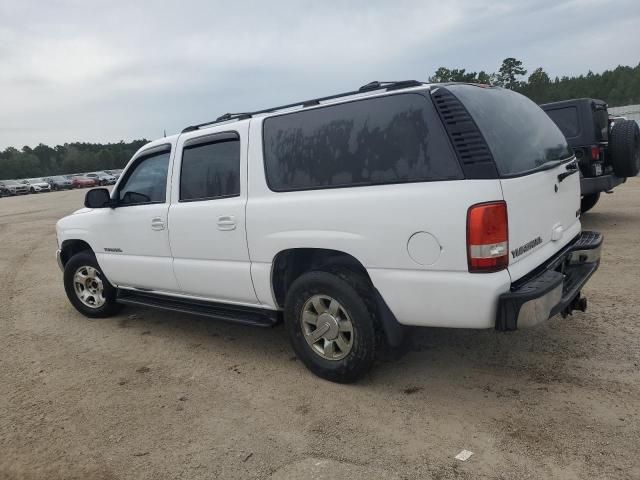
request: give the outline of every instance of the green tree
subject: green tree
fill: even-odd
[[[527,70],[523,68],[522,62],[513,57],[509,57],[504,59],[496,77],[496,84],[508,89],[515,90],[523,84],[517,79],[527,73]]]
[[[494,77],[484,71],[476,72],[467,72],[466,69],[449,69],[445,67],[441,67],[436,70],[433,76],[429,77],[428,81],[432,83],[461,82],[491,84]]]

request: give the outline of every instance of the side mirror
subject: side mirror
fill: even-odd
[[[86,194],[84,204],[86,208],[103,208],[111,206],[111,200],[109,191],[105,188],[97,188],[89,190]]]

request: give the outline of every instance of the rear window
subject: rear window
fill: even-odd
[[[180,201],[206,200],[240,195],[240,141],[236,134],[235,138],[225,140],[185,147],[183,153],[180,183]]]
[[[264,122],[264,153],[267,182],[273,191],[284,191],[454,179],[462,178],[461,171],[445,133],[430,101],[420,94],[399,94],[356,101],[267,118]]]
[[[510,90],[499,88],[485,88],[469,85],[452,85],[447,88],[461,100],[477,124],[491,150],[499,172],[503,176],[511,176],[523,174],[544,167],[549,164],[569,158],[572,153],[562,132],[540,107],[524,96]]]
[[[577,108],[575,107],[565,107],[567,108],[562,108],[550,110],[546,110],[547,115],[553,120],[560,129],[564,135],[564,136],[569,138],[578,136],[579,132],[579,124]]]

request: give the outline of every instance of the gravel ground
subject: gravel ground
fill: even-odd
[[[129,308],[116,318],[92,321],[81,316],[68,304],[54,258],[56,220],[80,206],[84,192],[74,191],[0,199],[0,437],[0,479],[63,479],[360,478],[620,479],[640,477],[640,327],[637,300],[640,260],[640,179],[632,179],[583,217],[584,228],[601,230],[606,235],[602,266],[585,289],[590,309],[567,319],[557,317],[533,330],[513,332],[425,329],[414,332],[411,350],[399,360],[379,363],[365,380],[353,386],[335,385],[312,376],[294,357],[281,326],[266,331],[166,312]],[[463,448],[475,453],[465,463],[454,458]]]

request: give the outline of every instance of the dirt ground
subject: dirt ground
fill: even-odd
[[[294,357],[281,326],[266,331],[172,313],[127,307],[116,319],[90,320],[81,316],[68,304],[54,257],[56,219],[80,207],[84,191],[0,198],[0,479],[302,479],[397,479],[640,478],[640,309],[637,302],[640,279],[640,177],[617,189],[583,218],[583,228],[600,230],[606,235],[602,266],[585,289],[590,309],[563,320],[559,316],[534,329],[515,332],[425,329],[414,332],[412,349],[400,359],[377,364],[365,380],[352,386],[337,385],[315,378]],[[475,453],[465,463],[454,458],[463,448]]]

